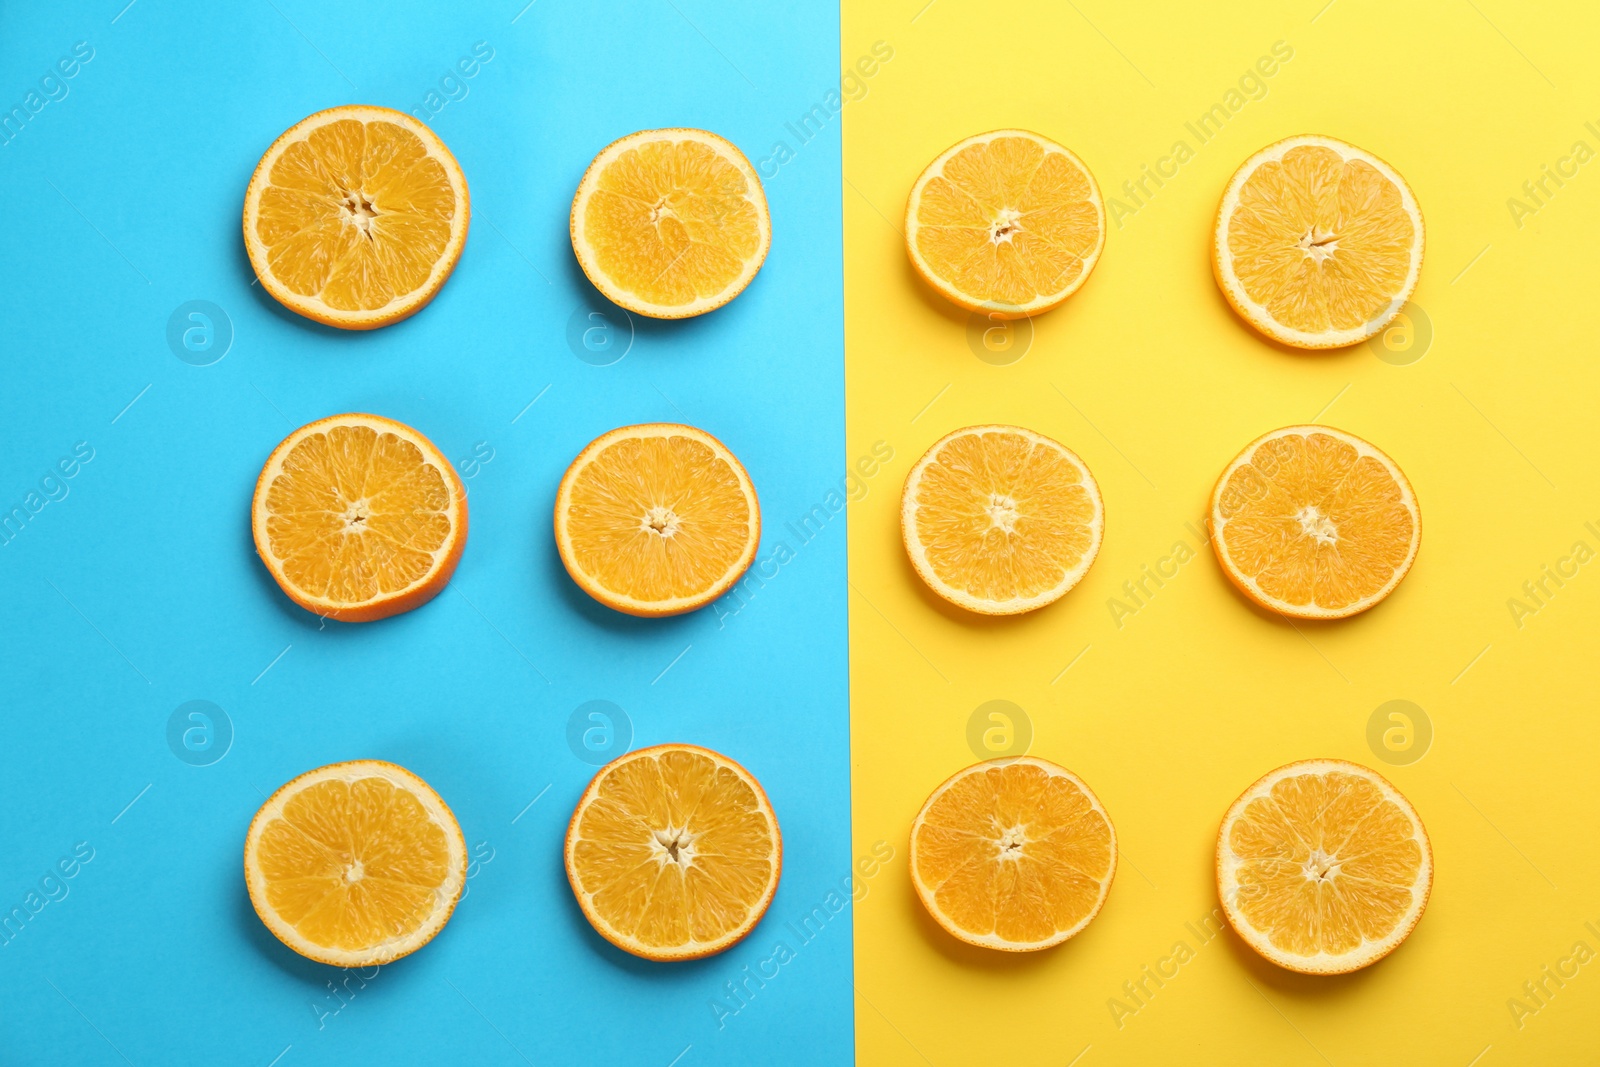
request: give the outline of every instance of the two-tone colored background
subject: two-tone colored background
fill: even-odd
[[[1143,6],[950,0],[761,6],[678,0],[331,7],[287,0],[211,5],[116,0],[0,14],[0,519],[0,965],[0,1064],[396,1063],[727,1064],[1538,1064],[1600,1061],[1600,881],[1594,645],[1600,624],[1593,238],[1600,224],[1600,26],[1586,7],[1473,1]],[[368,336],[328,331],[282,311],[253,284],[237,230],[244,183],[271,138],[312,110],[356,100],[414,111],[452,147],[472,184],[474,227],[457,273],[422,315]],[[559,840],[580,787],[609,752],[666,739],[706,743],[740,759],[766,783],[785,831],[785,876],[768,919],[736,950],[692,965],[651,966],[609,948],[583,924],[560,872]],[[1260,962],[1218,925],[1210,865],[1217,819],[1240,789],[1270,767],[1316,754],[1377,766],[1411,797],[1432,833],[1438,877],[1427,917],[1391,959],[1345,979],[1301,979]],[[311,765],[364,756],[394,759],[425,776],[457,811],[475,860],[467,896],[444,934],[417,956],[353,977],[293,956],[260,927],[243,893],[239,856],[245,824],[265,793]],[[1386,158],[1409,178],[1428,220],[1427,259],[1406,328],[1339,354],[1300,355],[1265,344],[1234,319],[1210,279],[1206,247],[1219,190],[1240,160],[1271,140],[1308,130],[1344,137]],[[451,588],[419,612],[370,626],[324,625],[284,601],[251,553],[245,507],[261,460],[292,427],[339,410],[373,410],[414,424],[456,461],[470,492],[472,539]],[[1203,508],[1217,470],[1260,431],[1318,419],[1374,440],[1407,469],[1422,501],[1425,540],[1415,571],[1385,605],[1348,623],[1294,626],[1254,611],[1221,579],[1204,541]],[[1006,960],[956,944],[922,914],[905,875],[906,829],[928,790],[965,763],[1022,747],[1082,773],[1116,820],[1124,861],[1102,916],[1062,949]],[[767,521],[756,581],[697,616],[651,622],[609,614],[570,585],[549,541],[549,500],[569,458],[605,428],[645,420],[687,421],[719,434],[751,469]],[[1085,457],[1107,498],[1107,542],[1083,585],[1043,613],[992,623],[946,608],[919,584],[898,546],[898,488],[915,457],[950,428],[999,420],[1051,433]],[[686,324],[628,320],[586,286],[566,244],[566,211],[582,167],[615,136],[669,124],[703,126],[732,138],[761,170],[774,216],[773,254],[751,288],[725,309]],[[1106,252],[1091,282],[1063,308],[1008,332],[952,309],[916,283],[902,250],[904,195],[925,162],[962,135],[1023,126],[1063,141],[1094,169],[1112,213]]]

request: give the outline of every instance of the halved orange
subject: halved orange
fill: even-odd
[[[1087,280],[1104,247],[1106,227],[1104,209],[1098,186],[1085,164],[1064,146],[1026,130],[1000,130],[970,137],[949,148],[928,165],[910,190],[904,238],[913,267],[931,287],[959,306],[1009,320],[1039,314],[1058,306]]]
[[[568,574],[586,593],[615,610],[646,617],[680,614],[706,605],[735,585],[754,558],[760,538],[760,512],[755,490],[743,466],[719,440],[702,430],[680,424],[645,424],[617,428],[592,441],[570,465],[560,484],[554,508],[555,541]]]
[[[617,140],[599,153],[582,177],[571,208],[571,242],[581,268],[595,287],[620,306],[654,318],[675,319],[704,314],[729,302],[749,284],[762,265],[772,240],[767,202],[757,173],[737,147],[718,135],[700,129],[672,128],[640,131]]]
[[[713,751],[691,744],[663,744],[626,754],[601,768],[580,798],[569,824],[565,842],[565,865],[571,887],[586,918],[603,938],[633,955],[660,961],[695,959],[723,951],[745,937],[761,919],[774,896],[782,867],[782,843],[777,821],[761,784],[738,763]]]
[[[264,288],[289,309],[314,320],[344,329],[372,329],[405,319],[430,302],[453,271],[466,240],[470,214],[468,187],[458,163],[437,135],[411,115],[384,107],[346,105],[315,113],[287,130],[270,146],[258,164],[245,194],[243,225],[245,244],[253,267]]]
[[[1410,803],[1381,774],[1344,760],[1316,759],[1293,763],[1270,772],[1247,789],[1224,815],[1218,839],[1216,864],[1218,891],[1226,916],[1239,936],[1266,959],[1290,970],[1311,974],[1340,974],[1368,966],[1394,950],[1412,932],[1428,902],[1433,876],[1431,848],[1424,826]]]
[[[1103,806],[1089,787],[1073,773],[1043,758],[1022,756],[993,759],[965,768],[941,784],[926,801],[912,825],[909,864],[912,883],[931,916],[954,937],[977,946],[1017,952],[1050,948],[1081,932],[1102,908],[1113,880],[1117,856],[1115,832]]]
[[[1391,166],[1369,152],[1331,137],[1304,134],[1269,145],[1245,162],[1229,182],[1219,207],[1211,253],[1216,281],[1237,313],[1258,331],[1283,344],[1310,350],[1357,344],[1382,330],[1400,311],[1417,285],[1424,250],[1424,220],[1409,186]]]
[[[1281,428],[1256,439],[1226,467],[1213,490],[1210,518],[1213,547],[1226,576],[1247,596],[1261,606],[1287,616],[1311,619],[1340,619],[1370,608],[1389,595],[1411,568],[1420,546],[1421,513],[1409,482],[1391,458],[1363,439],[1327,426],[1304,425]]]
[[[250,824],[244,847],[245,878],[250,900],[262,922],[287,946],[309,959],[346,968],[383,964],[412,953],[430,941],[449,920],[466,881],[466,846],[456,818],[435,791],[410,771],[386,761],[362,760],[331,764],[308,772],[280,787],[260,808]]]
[[[415,608],[436,596],[450,580],[467,540],[468,518],[465,490],[451,465],[425,436],[408,426],[380,416],[354,413],[328,417],[295,430],[271,453],[257,481],[252,507],[252,527],[257,553],[283,591],[300,606],[325,617],[352,622],[376,620]]]
[[[1097,483],[1078,456],[1056,441],[1019,426],[986,425],[959,429],[936,442],[909,472],[903,492],[901,522],[904,546],[916,571],[936,594],[968,610],[993,616],[1032,611],[1056,601],[1081,580],[1096,556],[1103,538],[1104,510]]]

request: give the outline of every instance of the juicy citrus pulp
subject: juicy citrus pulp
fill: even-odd
[[[704,606],[731,587],[750,565],[759,542],[760,516],[756,493],[742,465],[716,438],[696,428],[672,423],[621,427],[594,440],[572,463],[559,486],[554,517],[556,542],[564,565],[575,582],[594,598],[621,612],[649,616],[677,614]]]
[[[932,287],[963,308],[988,311],[1003,319],[1044,312],[1058,305],[1082,285],[1097,262],[1105,241],[1105,216],[1098,186],[1082,161],[1061,145],[1026,130],[1002,130],[967,138],[938,156],[915,182],[909,198],[905,230],[908,253],[915,268]]]
[[[1410,485],[1396,464],[1376,447],[1353,435],[1325,426],[1293,426],[1274,431],[1251,443],[1225,470],[1214,489],[1211,510],[1212,544],[1226,575],[1249,597],[1271,611],[1302,618],[1340,618],[1373,606],[1393,591],[1412,565],[1420,543],[1420,512]]]
[[[432,299],[452,271],[466,239],[470,211],[467,184],[454,157],[432,131],[410,115],[386,108],[350,105],[315,113],[281,135],[262,157],[246,192],[243,233],[251,262],[264,287],[285,306],[312,319],[343,328],[366,329],[386,325],[413,314]]]
[[[468,523],[465,494],[456,472],[426,437],[401,423],[368,413],[332,416],[297,429],[272,452],[258,480],[252,508],[252,523],[257,552],[286,594],[305,609],[343,621],[367,621],[409,610],[434,597],[450,579],[465,543]]]
[[[901,523],[904,545],[917,572],[938,595],[962,607],[985,614],[1011,614],[1037,609],[1058,599],[1082,578],[1097,554],[1103,534],[1103,507],[1097,484],[1082,461],[1060,443],[1021,427],[993,425],[960,429],[937,441],[909,472],[903,494]]]
[[[448,807],[424,781],[405,769],[383,761],[366,760],[332,764],[310,771],[281,787],[256,813],[246,837],[244,859],[247,888],[254,908],[273,934],[295,951],[315,960],[345,968],[385,963],[411,953],[432,939],[449,919],[465,883],[466,851],[460,828]]]
[[[763,263],[772,237],[766,199],[756,172],[736,146],[716,135],[699,129],[643,130],[614,142],[597,156],[582,178],[572,206],[570,229],[573,249],[588,279],[612,301],[630,310],[656,318],[681,318],[705,313],[727,303],[747,286]]]
[[[1213,267],[1219,286],[1239,314],[1258,330],[1282,343],[1306,349],[1353,345],[1379,332],[1400,310],[1416,286],[1423,253],[1423,220],[1410,188],[1388,164],[1357,147],[1332,138],[1307,135],[1281,141],[1254,155],[1235,173],[1221,200],[1213,243]]]
[[[1088,785],[1069,771],[1043,759],[1026,756],[990,760],[959,771],[935,790],[918,814],[911,831],[910,870],[914,887],[933,918],[955,937],[975,945],[1013,951],[1037,950],[1061,943],[1082,930],[1099,911],[1109,891],[1116,863],[1115,833],[1105,811]]]
[[[1218,892],[1231,925],[1250,946],[1275,964],[1306,973],[1343,973],[1366,966],[1392,951],[1411,932],[1425,908],[1432,883],[1432,856],[1427,834],[1411,804],[1380,775],[1355,763],[1326,759],[1305,761],[1278,768],[1255,783],[1232,805],[1222,822],[1217,849]]]
[[[781,868],[781,840],[775,816],[760,784],[741,765],[713,751],[688,744],[665,744],[629,753],[600,769],[581,797],[570,820],[564,856],[569,882],[584,914],[600,935],[628,952],[654,960],[692,959],[722,951],[744,937],[760,920],[775,893]]]

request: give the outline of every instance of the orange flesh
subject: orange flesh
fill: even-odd
[[[340,311],[375,310],[424,286],[449,242],[452,221],[460,207],[444,167],[412,132],[392,122],[345,119],[322,125],[286,148],[273,165],[259,199],[256,235],[268,249],[268,263],[275,278],[296,295],[315,298]]]
[[[1228,846],[1239,859],[1237,907],[1252,926],[1266,934],[1274,948],[1299,955],[1344,954],[1391,933],[1410,907],[1423,856],[1410,818],[1368,779],[1338,772],[1287,777],[1274,785],[1269,795],[1251,801],[1229,831]]]
[[[1017,307],[1060,292],[1076,282],[1100,240],[1100,222],[1087,175],[1069,158],[1022,137],[1001,137],[957,151],[923,187],[917,210],[917,251],[934,274],[975,301]]]
[[[416,797],[381,777],[352,781],[326,780],[307,787],[285,802],[281,816],[267,823],[261,832],[256,855],[266,886],[267,901],[282,919],[313,944],[334,949],[359,950],[413,933],[434,913],[438,892],[449,876],[447,837]]]
[[[676,437],[623,438],[604,448],[578,472],[571,487],[566,523],[569,547],[580,570],[613,592],[647,602],[702,595],[741,560],[749,543],[754,516],[736,471],[713,450],[695,439]]]
[[[1373,321],[1404,288],[1416,232],[1395,183],[1362,160],[1344,161],[1336,152],[1321,146],[1298,146],[1287,151],[1281,160],[1264,163],[1245,181],[1227,233],[1233,272],[1247,296],[1283,325],[1310,333],[1357,329]]]
[[[764,898],[776,866],[775,827],[750,785],[736,772],[699,753],[674,751],[655,756],[641,756],[605,772],[595,797],[579,814],[573,864],[581,891],[592,895],[591,906],[619,935],[647,949],[670,949],[718,939],[746,922]]]
[[[604,168],[585,207],[583,233],[597,265],[609,281],[646,302],[662,306],[681,306],[721,293],[734,283],[763,246],[759,216],[744,172],[713,149],[697,141],[647,141],[622,153]]]
[[[1056,588],[1068,572],[1079,566],[1092,545],[1095,502],[1078,468],[1057,450],[1014,433],[990,432],[957,437],[943,446],[936,460],[925,468],[916,490],[915,527],[929,566],[943,582],[976,598],[999,601],[1035,596]]]
[[[1262,443],[1247,462],[1229,474],[1219,501],[1225,524],[1220,535],[1233,564],[1246,578],[1253,578],[1267,596],[1287,604],[1338,610],[1380,592],[1408,558],[1416,520],[1405,504],[1402,489],[1382,462],[1331,436],[1288,434]]]
[[[268,545],[286,579],[305,594],[337,603],[357,604],[406,589],[426,576],[451,533],[451,490],[442,471],[427,461],[418,446],[396,435],[362,426],[336,426],[306,436],[292,447],[266,493]]]
[[[1112,863],[1110,824],[1073,781],[1022,763],[976,770],[952,784],[928,809],[913,839],[917,876],[945,917],[966,933],[979,937],[991,935],[1019,944],[1041,942],[1077,925],[1095,910]]]

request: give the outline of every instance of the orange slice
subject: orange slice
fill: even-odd
[[[570,465],[559,486],[554,513],[555,541],[568,574],[590,596],[616,610],[639,616],[665,616],[696,610],[716,599],[735,584],[755,557],[760,535],[760,511],[755,491],[743,466],[720,441],[700,429],[676,424],[646,424],[617,428],[591,442]]]
[[[1221,200],[1213,240],[1213,270],[1218,283],[1234,310],[1258,331],[1285,345],[1315,350],[1356,344],[1378,333],[1398,314],[1416,287],[1423,256],[1424,225],[1416,200],[1403,178],[1384,161],[1357,147],[1330,137],[1303,135],[1277,142],[1252,156],[1235,172]]]
[[[348,329],[373,329],[405,319],[430,302],[453,271],[466,240],[470,211],[467,183],[453,155],[429,128],[406,113],[381,107],[348,105],[317,112],[286,131],[269,147],[256,168],[245,194],[243,229],[247,252],[261,285],[288,309],[328,325]]]
[[[701,315],[728,303],[748,285],[762,265],[771,243],[771,225],[765,196],[757,173],[739,149],[718,135],[702,130],[678,128],[640,131],[612,143],[595,158],[581,180],[571,209],[571,242],[581,268],[595,287],[620,306],[650,317],[672,319]]]
[[[1213,491],[1210,519],[1213,548],[1226,575],[1244,594],[1261,606],[1287,616],[1311,619],[1340,619],[1370,608],[1390,594],[1413,565],[1420,545],[1421,516],[1415,496],[1403,472],[1387,455],[1361,438],[1327,426],[1290,426],[1265,435],[1250,444],[1223,472]]]
[[[725,950],[746,936],[762,918],[776,891],[782,864],[782,844],[776,817],[758,781],[736,762],[711,750],[688,744],[666,744],[631,752],[604,766],[593,778],[574,810],[565,840],[565,864],[570,885],[586,918],[607,941],[636,956],[659,961],[696,959]]]
[[[904,489],[901,518],[903,541],[915,570],[936,594],[968,610],[993,616],[1032,611],[1058,600],[1084,576],[1099,550],[1105,522],[1098,485],[1080,458],[1058,442],[1021,427],[988,424],[955,431],[935,443],[910,471]]]
[[[1104,247],[1106,227],[1104,209],[1098,186],[1085,164],[1069,150],[1035,133],[1022,130],[1000,130],[967,138],[945,151],[926,168],[910,190],[904,235],[913,267],[932,288],[961,307],[1010,320],[1041,313],[1058,306],[1087,280]]]
[[[412,953],[430,941],[449,919],[465,884],[467,860],[464,839],[455,817],[433,789],[411,772],[385,761],[361,760],[328,765],[305,773],[282,786],[262,805],[249,826],[244,849],[245,876],[250,899],[261,921],[287,946],[309,959],[346,968],[383,964]]]
[[[1368,768],[1342,760],[1318,759],[1288,764],[1262,777],[1236,800],[1221,822],[1216,858],[1218,891],[1226,916],[1239,936],[1266,959],[1291,970],[1309,974],[1339,974],[1368,966],[1391,952],[1409,935],[1421,917],[1431,890],[1433,869],[1429,838],[1413,807],[1387,780]]]
[[[933,918],[954,937],[977,946],[1017,952],[1048,948],[1069,939],[1086,927],[1103,906],[1113,879],[1117,855],[1115,831],[1096,795],[1072,772],[1035,756],[993,759],[965,768],[941,784],[924,804],[911,829],[910,874],[917,893]]]
[[[469,528],[465,490],[451,465],[426,437],[404,424],[372,414],[344,414],[326,418],[294,430],[272,453],[259,476],[252,506],[252,526],[257,553],[283,591],[301,607],[328,618],[354,622],[375,620],[415,608],[433,598],[447,585],[463,550]]]

